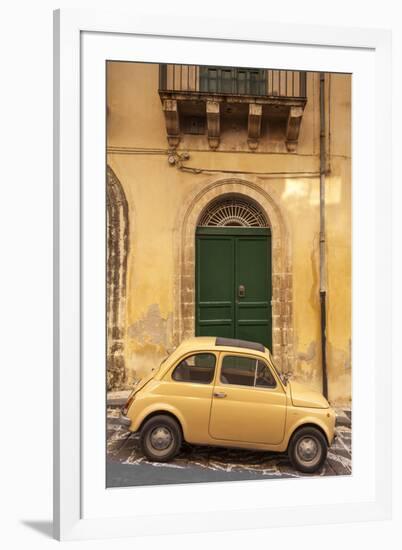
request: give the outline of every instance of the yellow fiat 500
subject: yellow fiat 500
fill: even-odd
[[[311,473],[317,471],[323,464],[334,437],[335,413],[321,394],[293,381],[287,381],[274,366],[269,350],[260,344],[238,340],[210,337],[196,337],[185,341],[148,376],[136,385],[122,411],[121,421],[132,432],[139,432],[141,445],[144,453],[150,460],[162,462],[171,460],[179,451],[183,440],[191,444],[210,445],[282,452],[287,451],[293,466],[302,472]]]

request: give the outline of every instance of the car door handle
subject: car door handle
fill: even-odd
[[[214,392],[213,395],[214,397],[219,398],[224,398],[228,395],[224,392]]]

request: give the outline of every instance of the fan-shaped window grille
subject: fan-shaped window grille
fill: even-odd
[[[255,227],[265,228],[269,227],[268,221],[263,213],[256,204],[242,197],[234,196],[217,200],[211,203],[202,214],[198,226],[232,226]]]

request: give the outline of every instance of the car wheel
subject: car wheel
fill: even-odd
[[[298,470],[305,473],[313,473],[320,469],[325,461],[327,456],[327,442],[325,437],[320,430],[313,427],[306,427],[298,430],[293,436],[289,445],[288,454],[292,465]]]
[[[182,443],[182,436],[179,424],[172,417],[165,415],[158,415],[146,421],[141,431],[140,441],[143,452],[149,460],[159,462],[165,462],[170,460],[177,455]]]

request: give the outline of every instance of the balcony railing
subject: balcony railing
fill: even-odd
[[[250,96],[270,98],[294,98],[305,99],[307,94],[306,71],[289,71],[273,69],[258,69],[170,64],[159,64],[159,91],[170,93],[187,93]]]
[[[169,64],[160,64],[159,69],[159,93],[165,118],[168,143],[171,148],[177,147],[184,134],[189,133],[201,135],[206,132],[210,149],[216,149],[220,146],[221,130],[228,118],[237,118],[237,122],[247,125],[248,139],[248,146],[252,151],[258,148],[262,130],[267,127],[261,122],[269,120],[272,127],[284,128],[284,139],[288,151],[295,152],[304,109],[307,102],[306,71],[288,71],[269,69]]]

